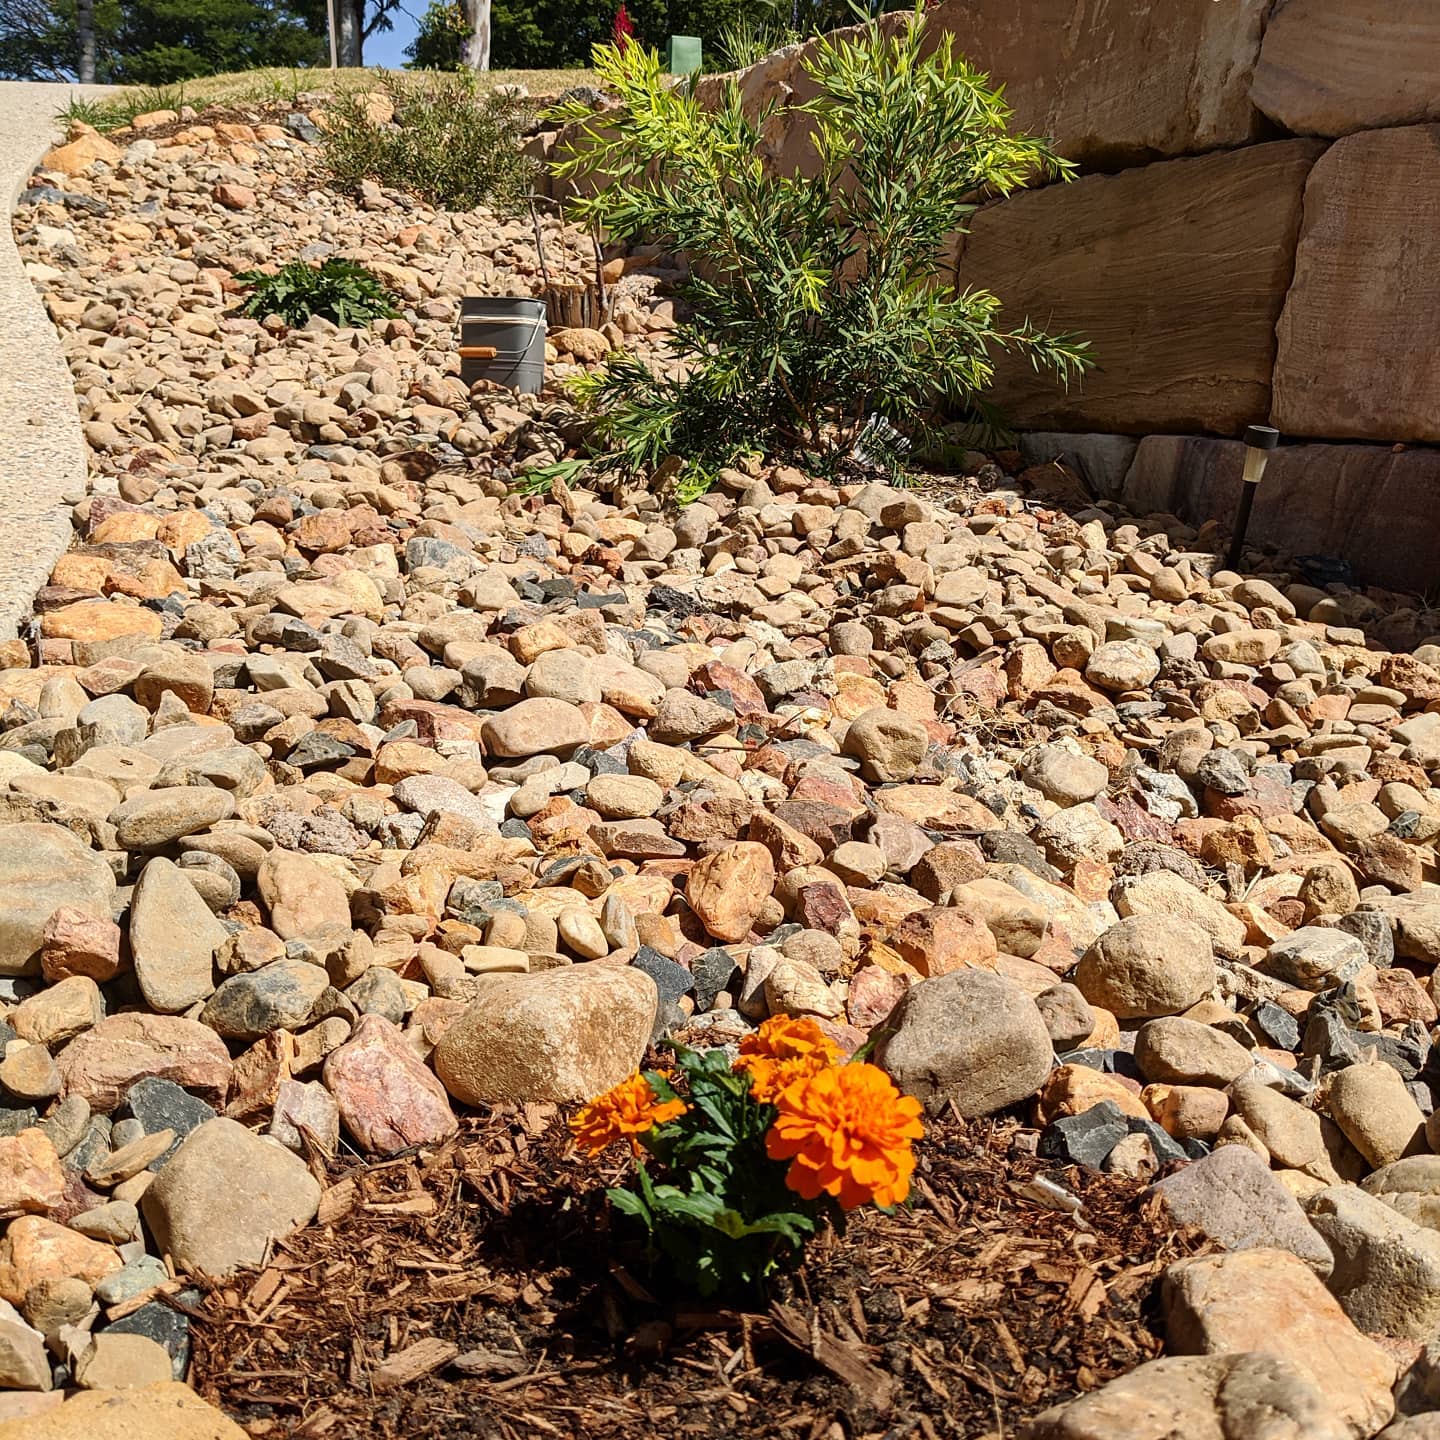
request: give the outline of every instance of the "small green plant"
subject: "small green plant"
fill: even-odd
[[[954,290],[945,268],[952,237],[986,196],[1007,194],[1038,173],[1068,178],[1073,168],[1042,139],[1010,133],[1002,92],[955,53],[948,34],[929,49],[923,12],[902,23],[820,40],[806,66],[819,94],[798,110],[811,128],[815,154],[810,176],[777,174],[766,162],[764,136],[777,111],[773,103],[748,116],[733,81],[712,110],[662,72],[657,54],[638,45],[596,48],[595,68],[621,105],[592,120],[581,106],[561,107],[561,118],[584,127],[585,139],[558,168],[568,177],[601,176],[601,189],[573,208],[618,239],[657,242],[690,258],[693,277],[682,290],[693,315],[672,336],[686,378],[661,378],[635,359],[619,359],[575,381],[576,398],[593,418],[598,467],[646,479],[679,457],[678,493],[698,494],[736,455],[757,450],[833,470],[880,415],[908,442],[926,438],[941,407],[976,416],[994,372],[994,351],[1015,348],[1066,383],[1090,366],[1086,345],[1072,336],[1048,336],[1028,322],[1004,328],[998,298],[983,289]]]
[[[101,133],[107,134],[129,126],[137,115],[167,110],[179,111],[187,102],[184,84],[170,86],[127,89],[112,97],[102,100],[71,99],[58,117],[66,125],[76,121],[89,125]]]
[[[838,1050],[809,1017],[776,1016],[743,1041],[733,1065],[722,1049],[700,1052],[677,1046],[675,1072],[638,1072],[582,1107],[569,1123],[579,1145],[594,1156],[618,1141],[628,1141],[636,1162],[633,1184],[606,1192],[614,1207],[640,1224],[652,1261],[667,1260],[675,1281],[702,1294],[756,1292],[774,1274],[794,1264],[822,1223],[842,1225],[845,1213],[866,1204],[889,1208],[906,1200],[916,1163],[911,1143],[923,1135],[920,1102],[901,1095],[885,1072],[863,1061],[841,1062]]]
[[[774,52],[801,40],[801,32],[788,24],[746,13],[722,26],[717,39],[716,50],[722,70],[740,70],[756,64]]]
[[[289,262],[273,275],[259,270],[236,274],[235,279],[251,287],[251,293],[240,308],[240,313],[253,319],[278,314],[289,327],[302,325],[315,314],[331,320],[343,327],[365,325],[378,318],[395,317],[398,313],[388,291],[371,271],[352,261],[332,258],[317,266],[301,261]]]
[[[471,72],[428,75],[423,83],[386,81],[384,86],[394,106],[393,124],[379,119],[367,96],[340,94],[329,109],[329,127],[323,140],[326,163],[337,185],[351,191],[366,179],[412,192],[437,205],[459,210],[487,204],[510,214],[519,209],[531,191],[539,163],[520,152],[524,129],[529,116],[521,99],[483,90]]]

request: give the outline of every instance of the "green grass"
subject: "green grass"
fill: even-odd
[[[405,85],[423,85],[432,78],[426,72],[390,71],[379,69],[308,69],[270,68],[206,77],[164,87],[130,87],[105,100],[72,100],[59,115],[63,122],[81,121],[106,134],[129,126],[136,115],[190,105],[198,111],[216,104],[235,107],[301,104],[301,97],[320,97],[381,88],[386,79]],[[523,84],[534,95],[552,95],[572,86],[595,83],[593,73],[585,70],[552,70],[544,71],[490,71],[477,77],[482,90],[504,83]]]

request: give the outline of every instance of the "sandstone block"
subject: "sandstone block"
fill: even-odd
[[[1028,315],[1051,332],[1075,331],[1089,341],[1099,369],[1065,392],[1018,355],[999,357],[991,396],[1013,423],[1026,427],[1143,433],[1159,430],[1232,432],[1268,418],[1277,321],[1289,286],[1306,176],[1324,147],[1318,141],[1292,140],[1153,165],[1016,195],[975,215],[957,267],[960,283],[991,289],[1016,321]]]
[[[1269,19],[1251,80],[1250,95],[1257,108],[1294,133],[1339,137],[1361,130],[1407,125],[1440,119],[1440,94],[1434,79],[1440,72],[1440,14],[1428,0],[1388,0],[1381,6],[1370,0],[1290,0]]]
[[[1440,564],[1440,535],[1430,520],[1440,503],[1440,452],[1421,449],[1399,451],[1368,445],[1311,444],[1286,446],[1274,452],[1256,496],[1247,536],[1256,544],[1281,544],[1292,553],[1335,555],[1348,561],[1360,582],[1423,591]],[[1233,517],[1240,497],[1244,445],[1236,441],[1187,436],[1152,435],[1142,439],[1124,482],[1122,501],[1136,513],[1172,513],[1191,523]]]
[[[1316,163],[1305,186],[1304,218],[1295,255],[1293,280],[1278,322],[1271,423],[1289,434],[1384,441],[1434,441],[1440,438],[1440,361],[1429,342],[1431,317],[1440,305],[1440,126],[1413,126],[1358,133],[1338,141]]]

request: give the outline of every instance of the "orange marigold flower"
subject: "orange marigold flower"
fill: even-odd
[[[901,1094],[886,1074],[874,1065],[861,1063],[826,1069],[792,1083],[775,1099],[779,1113],[765,1140],[770,1159],[791,1161],[785,1184],[807,1200],[827,1192],[847,1211],[869,1202],[886,1208],[906,1199],[915,1165],[911,1141],[923,1135],[920,1102]]]
[[[596,1097],[578,1111],[569,1122],[577,1143],[594,1156],[619,1139],[628,1138],[633,1154],[640,1154],[640,1145],[636,1137],[683,1114],[688,1107],[679,1099],[661,1101],[644,1075],[637,1073]]]
[[[756,1032],[741,1041],[734,1069],[747,1071],[751,1080],[751,1094],[760,1103],[774,1103],[779,1094],[790,1085],[834,1064],[839,1057],[838,1047],[824,1034],[812,1018],[779,1015],[766,1020]]]

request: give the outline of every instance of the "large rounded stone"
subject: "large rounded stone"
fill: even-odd
[[[774,888],[776,875],[774,862],[769,850],[757,841],[736,841],[706,856],[696,863],[687,878],[686,895],[692,909],[710,935],[730,944],[744,940]]]
[[[221,1117],[204,1123],[188,1135],[143,1194],[142,1209],[162,1254],[168,1252],[182,1269],[221,1278],[244,1266],[258,1266],[265,1260],[269,1245],[309,1222],[318,1208],[321,1190],[305,1163],[278,1143],[262,1139],[236,1121]]]
[[[1367,963],[1367,953],[1360,939],[1341,930],[1307,925],[1287,935],[1270,946],[1266,958],[1266,970],[1288,984],[1316,992],[1333,988],[1354,978]]]
[[[1109,772],[1103,764],[1089,756],[1078,754],[1062,746],[1047,744],[1037,748],[1022,767],[1022,775],[1025,781],[1056,804],[1067,807],[1088,802],[1104,791],[1109,783]]]
[[[884,707],[875,707],[863,712],[851,722],[844,743],[844,753],[859,760],[864,777],[873,782],[902,782],[910,780],[917,772],[929,742],[928,732],[921,721]]]
[[[115,1108],[136,1081],[151,1076],[170,1081],[215,1102],[223,1102],[231,1081],[232,1062],[222,1039],[201,1023],[178,1016],[127,1012],[107,1017],[72,1041],[56,1057],[65,1096],[81,1096],[97,1111],[107,1113]]]
[[[277,850],[267,856],[259,867],[257,885],[262,899],[270,911],[270,926],[284,941],[317,934],[332,927],[349,929],[351,921],[349,897],[341,880],[321,863],[307,856],[289,851]]]
[[[1173,1263],[1163,1277],[1167,1349],[1179,1354],[1232,1354],[1263,1350],[1291,1362],[1332,1403],[1335,1412],[1360,1435],[1371,1435],[1394,1414],[1395,1361],[1377,1344],[1359,1332],[1318,1276],[1299,1257],[1278,1249],[1251,1249],[1236,1253],[1203,1256]]]
[[[990,1114],[1034,1094],[1050,1071],[1054,1054],[1046,1023],[1031,997],[1013,981],[985,970],[963,969],[925,981],[910,990],[891,1013],[890,1032],[877,1049],[876,1060],[904,1091],[920,1098],[932,1112],[953,1101],[959,1113],[966,1118]]]
[[[48,1410],[34,1418],[7,1426],[7,1440],[248,1440],[247,1433],[217,1409],[205,1402],[185,1383],[173,1380],[121,1389],[103,1389],[77,1392],[57,1409]]]
[[[1159,658],[1148,645],[1136,640],[1120,640],[1105,643],[1096,648],[1087,661],[1084,673],[1087,680],[1105,690],[1115,692],[1142,690],[1149,686],[1159,674],[1160,666]]]
[[[1190,1440],[1353,1440],[1353,1430],[1334,1412],[1330,1399],[1288,1361],[1262,1352],[1239,1354],[1167,1357],[1149,1362],[1091,1392],[1042,1412],[1019,1432],[1020,1440],[1170,1440],[1181,1435]]]
[[[44,928],[56,910],[66,906],[96,920],[110,920],[115,894],[115,878],[108,864],[66,828],[44,823],[24,823],[0,827],[0,974],[15,975],[37,971]]]
[[[1228,1035],[1210,1026],[1175,1016],[1156,1018],[1143,1025],[1137,1034],[1134,1054],[1141,1071],[1147,1081],[1175,1084],[1193,1084],[1223,1087],[1250,1069],[1253,1062],[1248,1050]]]
[[[1404,1157],[1426,1150],[1425,1117],[1397,1070],[1389,1065],[1378,1063],[1348,1065],[1329,1077],[1323,1093],[1324,1106],[1354,1147],[1375,1167],[1386,1166]]]
[[[22,1215],[11,1222],[0,1244],[0,1299],[20,1305],[32,1288],[43,1281],[74,1277],[92,1285],[123,1267],[121,1256],[112,1246],[90,1239],[67,1227],[37,1215]]]
[[[483,733],[486,752],[493,756],[522,758],[537,754],[568,753],[591,740],[589,723],[581,710],[561,699],[537,697],[527,699],[485,719]]]
[[[214,955],[229,935],[181,869],[165,857],[156,857],[147,863],[134,892],[130,920],[130,939],[137,979],[147,1004],[155,1011],[174,1015],[212,994],[215,988]]]
[[[1202,999],[1217,982],[1211,939],[1205,931],[1185,920],[1152,914],[1127,917],[1104,932],[1087,950],[1075,972],[1074,983],[1087,1001],[1111,1011],[1120,1019],[1149,1018],[1182,1012]]]
[[[467,1105],[547,1101],[563,1103],[589,1099],[631,1075],[641,1063],[657,1017],[658,994],[654,981],[637,968],[591,964],[562,967],[533,974],[486,974],[475,979],[475,999],[438,1042],[434,1057],[435,1070],[451,1096]]]
[[[191,834],[202,831],[234,814],[234,796],[228,791],[205,785],[182,785],[143,792],[115,807],[110,816],[120,844],[128,850],[155,850]]]
[[[1415,1223],[1377,1198],[1352,1185],[1334,1185],[1315,1193],[1304,1202],[1308,1218],[1332,1252],[1335,1264],[1327,1284],[1353,1322],[1363,1331],[1429,1343],[1440,1329],[1440,1233]]]
[[[330,982],[325,968],[296,959],[281,959],[254,971],[231,976],[214,991],[201,1015],[201,1021],[226,1039],[250,1041],[279,1029],[294,1030],[301,1028]]]

